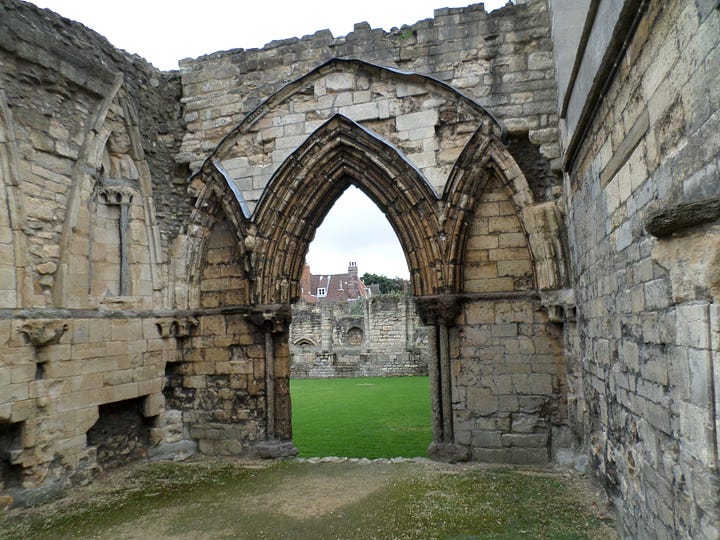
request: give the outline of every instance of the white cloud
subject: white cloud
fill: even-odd
[[[377,206],[360,190],[352,186],[337,200],[318,229],[307,256],[307,260],[313,274],[335,274],[347,272],[348,262],[357,262],[360,275],[366,272],[386,275],[390,277],[409,277],[408,267],[400,244],[390,224]]]
[[[271,41],[312,34],[319,30],[329,29],[336,38],[350,33],[356,23],[367,21],[374,28],[389,29],[432,17],[434,9],[445,7],[462,7],[470,4],[472,0],[414,0],[410,2],[389,2],[385,0],[365,0],[361,2],[339,2],[330,0],[244,2],[227,0],[125,0],[116,5],[96,0],[34,0],[34,4],[57,12],[66,17],[80,22],[104,35],[113,45],[144,57],[160,69],[177,69],[177,60],[188,57],[193,58],[214,52],[236,48],[260,48]],[[484,1],[487,11],[506,5],[505,0]]]

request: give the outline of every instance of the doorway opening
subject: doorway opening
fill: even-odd
[[[431,441],[429,383],[427,379],[429,350],[427,331],[418,318],[409,285],[409,272],[401,246],[392,228],[379,208],[358,188],[350,186],[336,202],[321,224],[309,249],[301,282],[301,299],[293,306],[289,340],[291,356],[291,392],[293,407],[293,440],[302,457],[334,456],[380,458],[424,456]]]

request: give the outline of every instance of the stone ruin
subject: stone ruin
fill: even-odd
[[[428,454],[435,459],[509,463],[586,462],[616,504],[623,537],[716,538],[720,535],[720,355],[719,267],[720,163],[720,4],[715,0],[521,0],[488,14],[481,5],[436,10],[433,18],[386,32],[362,23],[344,38],[323,31],[298,39],[275,41],[260,49],[227,51],[181,62],[180,71],[160,72],[137,56],[129,56],[89,29],[18,0],[2,0],[0,12],[0,488],[19,504],[92,477],[95,471],[123,460],[188,454],[285,456],[295,452],[292,440],[288,326],[308,245],[326,213],[349,185],[357,186],[377,204],[395,229],[408,262],[416,309],[428,331],[433,441]]]
[[[301,300],[292,306],[292,322],[289,329],[289,339],[291,358],[291,377],[306,378],[371,377],[427,375],[430,352],[427,329],[419,321],[412,298],[401,295],[374,295],[354,302],[342,301],[311,303]]]

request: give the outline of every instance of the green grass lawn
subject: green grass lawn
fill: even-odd
[[[293,423],[293,440],[301,457],[321,457],[332,456],[377,458],[426,456],[428,446],[432,439],[430,402],[428,377],[386,377],[380,378],[317,379],[291,379],[291,388]]]

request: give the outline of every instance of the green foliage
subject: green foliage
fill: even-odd
[[[291,391],[293,415],[293,439],[302,457],[318,457],[331,456],[376,458],[385,457],[413,457],[426,456],[428,447],[432,439],[429,388],[428,377],[386,377],[378,378],[320,379],[291,379]]]
[[[384,294],[403,293],[406,289],[407,281],[399,277],[394,278],[390,278],[384,275],[371,274],[367,272],[361,276],[361,280],[367,285],[379,284],[380,288],[380,293]]]
[[[364,311],[365,305],[367,301],[365,298],[361,297],[355,300],[351,305],[350,311],[351,315],[358,317],[364,315]]]

